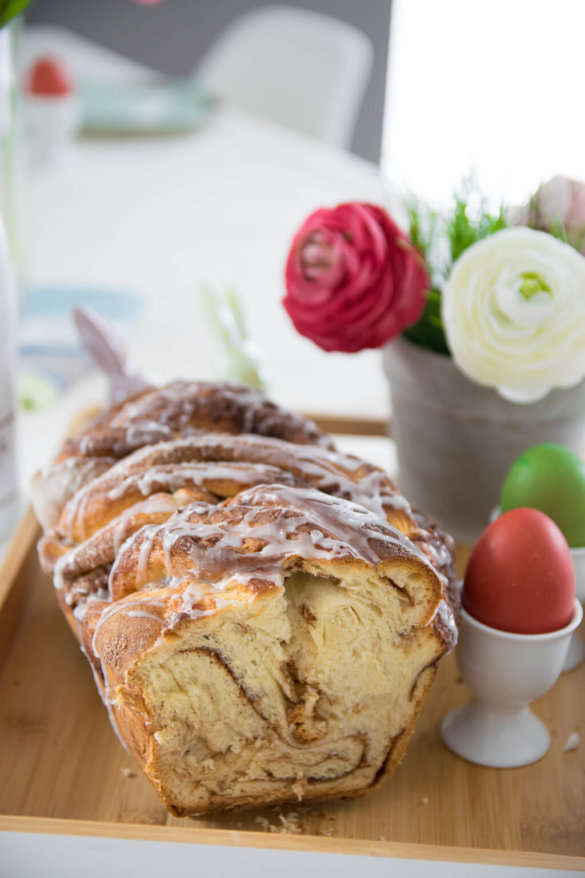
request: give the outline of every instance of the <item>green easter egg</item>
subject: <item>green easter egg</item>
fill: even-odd
[[[501,491],[500,506],[503,512],[520,507],[531,507],[542,511],[555,521],[571,547],[585,547],[585,462],[580,456],[561,445],[546,443],[531,448],[518,457],[508,472]]]

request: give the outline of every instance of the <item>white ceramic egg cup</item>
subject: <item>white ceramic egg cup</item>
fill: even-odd
[[[63,95],[35,95],[25,92],[22,97],[22,109],[24,140],[28,161],[35,166],[47,166],[60,163],[69,153],[79,130],[81,119],[81,103],[78,95],[74,92]]]
[[[549,633],[529,635],[502,631],[483,625],[463,610],[457,652],[457,661],[463,679],[474,695],[469,703],[450,712],[441,724],[441,738],[451,750],[469,761],[486,766],[504,768],[531,764],[544,756],[550,745],[550,736],[546,726],[529,710],[529,704],[549,690],[560,675],[567,653],[571,636],[584,617],[581,605],[576,599],[572,620],[563,628]]]
[[[570,549],[575,571],[576,598],[581,604],[585,604],[585,547],[579,547]],[[580,635],[575,633],[571,638],[565,661],[564,662],[561,673],[565,673],[573,670],[580,666],[585,660],[585,643]],[[497,519],[501,513],[501,509],[498,505],[492,511],[489,518],[489,524]]]
[[[585,605],[585,547],[571,548],[571,554],[575,570],[576,578],[576,599]],[[585,642],[579,634],[575,632],[571,639],[567,655],[562,670],[563,673],[573,670],[581,665],[585,660]]]

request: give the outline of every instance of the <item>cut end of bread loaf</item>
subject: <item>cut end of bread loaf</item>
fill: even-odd
[[[415,624],[416,604],[404,597],[421,589],[421,570],[402,571],[402,587],[353,567],[348,571],[336,569],[337,577],[298,570],[287,575],[284,585],[250,596],[228,590],[216,604],[201,602],[200,613],[181,618],[167,616],[146,635],[155,641],[128,662],[102,660],[108,696],[120,731],[168,807],[178,815],[202,814],[214,810],[363,794],[394,768],[402,756],[438,660],[437,642],[429,628]],[[93,643],[96,652],[123,642],[127,626],[137,627],[141,609],[135,595],[127,608],[124,603],[99,628]]]

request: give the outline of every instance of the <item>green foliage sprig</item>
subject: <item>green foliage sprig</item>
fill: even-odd
[[[421,252],[427,264],[431,281],[431,285],[424,312],[419,321],[403,331],[403,336],[422,347],[446,355],[450,354],[441,317],[441,289],[448,276],[455,261],[473,244],[509,226],[503,204],[497,213],[491,212],[472,178],[465,179],[460,188],[454,195],[453,207],[443,214],[412,198],[406,204],[410,238],[414,246]]]
[[[480,200],[479,208],[475,213],[471,212],[470,197],[472,193],[463,191],[463,194],[456,194],[453,216],[447,220],[447,234],[450,246],[451,258],[452,265],[466,249],[478,241],[483,239],[508,226],[503,204],[497,214],[491,214],[487,209],[484,198]]]
[[[12,19],[24,11],[29,4],[30,0],[0,0],[0,28],[5,26]]]

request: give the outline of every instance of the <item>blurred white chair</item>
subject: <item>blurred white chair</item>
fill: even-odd
[[[343,147],[349,146],[371,70],[373,51],[369,38],[358,29],[337,19],[304,9],[284,6],[268,6],[245,13],[230,24],[211,47],[196,70],[197,77],[206,89],[235,106],[316,138]]]

